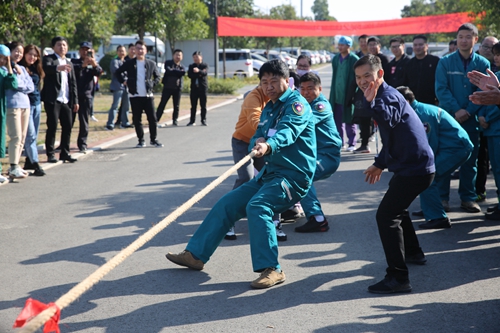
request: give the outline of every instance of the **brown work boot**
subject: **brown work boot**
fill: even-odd
[[[176,264],[190,268],[196,270],[201,270],[204,268],[204,264],[201,260],[197,259],[194,258],[192,254],[189,251],[185,250],[179,254],[175,254],[170,252],[166,254],[166,258],[172,262]]]
[[[260,275],[256,280],[252,281],[251,286],[253,288],[258,289],[262,289],[271,287],[277,284],[283,283],[286,279],[284,272],[282,271],[278,273],[275,268],[266,268]]]

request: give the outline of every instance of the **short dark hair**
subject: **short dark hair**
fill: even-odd
[[[358,41],[362,39],[367,39],[368,37],[368,35],[364,34],[362,36],[361,34],[358,38]]]
[[[62,41],[66,42],[67,45],[68,43],[68,42],[66,38],[61,36],[57,36],[55,37],[51,40],[51,44],[53,48],[55,46],[57,42]]]
[[[393,44],[391,43],[397,42],[401,44],[404,44],[405,42],[403,38],[401,37],[394,37],[396,38],[392,38],[390,41],[389,45]]]
[[[375,36],[372,36],[368,38],[367,43],[369,43],[373,41],[374,41],[379,45],[381,45],[380,39],[379,38]]]
[[[456,47],[457,43],[457,39],[454,39],[450,41],[449,44],[450,45],[455,45]]]
[[[320,86],[321,84],[321,80],[319,76],[313,72],[308,72],[300,77],[300,83],[305,82],[313,82],[315,86]]]
[[[289,71],[288,67],[286,63],[279,59],[273,59],[263,64],[259,70],[259,79],[262,79],[262,77],[265,73],[274,75],[279,76],[285,79],[289,79]]]
[[[493,45],[491,50],[494,55],[500,55],[500,43],[497,43]]]
[[[136,45],[134,43],[130,43],[128,46],[128,48],[134,47]]]
[[[415,96],[413,92],[406,86],[400,86],[396,88],[410,104],[414,102],[415,100]]]
[[[22,43],[18,41],[13,41],[11,42],[6,45],[10,50],[11,52],[19,46],[22,46],[24,49],[24,47],[23,43]]]
[[[193,52],[192,56],[193,56],[197,55],[202,56],[202,52],[200,51],[197,51]]]
[[[458,28],[457,33],[457,35],[460,31],[464,30],[472,32],[472,33],[474,36],[478,36],[478,30],[476,26],[474,24],[470,23],[464,23]]]
[[[354,70],[358,67],[368,64],[372,70],[379,71],[377,70],[383,69],[381,61],[379,57],[371,54],[364,56],[355,62],[354,66]]]
[[[300,76],[295,72],[290,70],[289,73],[289,78],[293,78],[294,86],[297,89],[301,88],[300,87]]]
[[[124,45],[121,45],[121,44],[117,46],[116,51],[117,51],[121,48],[123,47],[124,49]]]
[[[135,43],[135,46],[139,45],[144,46],[146,46],[145,42],[141,40],[137,40]]]
[[[423,39],[426,44],[427,42],[427,37],[424,35],[421,34],[417,35],[413,37],[413,42],[416,39]]]
[[[297,62],[302,59],[306,59],[310,66],[312,66],[312,62],[310,57],[308,55],[302,54],[297,58]]]
[[[174,54],[178,52],[182,53],[184,52],[180,49],[175,49],[172,54]]]

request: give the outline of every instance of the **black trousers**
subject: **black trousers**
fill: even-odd
[[[79,120],[79,133],[77,141],[77,145],[79,150],[83,150],[87,148],[87,141],[89,130],[89,118],[92,113],[93,105],[93,97],[79,96],[78,98],[79,102],[78,118]],[[72,128],[76,119],[76,115],[73,116],[72,123]]]
[[[47,128],[45,140],[46,148],[46,153],[48,157],[54,156],[54,145],[58,122],[60,122],[62,132],[61,133],[61,139],[60,146],[61,150],[60,154],[60,158],[67,158],[70,154],[69,150],[70,148],[70,141],[73,119],[74,115],[68,104],[64,104],[57,101],[54,103],[44,103],[47,118],[46,120]]]
[[[359,117],[358,119],[358,123],[360,130],[361,142],[361,146],[367,147],[368,145],[369,139],[373,133],[373,121],[371,117]]]
[[[420,253],[422,251],[407,209],[414,199],[422,192],[429,187],[434,178],[434,174],[422,176],[402,176],[395,174],[390,181],[389,187],[382,200],[377,210],[376,217],[379,233],[385,254],[388,267],[386,271],[388,276],[392,276],[398,280],[407,280],[409,275],[408,269],[405,262],[405,254],[412,255]]]
[[[150,141],[155,141],[157,134],[157,122],[155,113],[154,108],[154,99],[151,97],[134,97],[130,98],[130,102],[132,111],[132,116],[133,122],[137,136],[139,141],[144,141],[144,133],[142,123],[142,113],[145,111],[149,125],[150,137]]]
[[[477,174],[476,181],[475,185],[477,194],[482,194],[486,192],[486,186],[487,176],[489,172],[489,166],[488,143],[487,136],[483,136],[483,132],[480,132],[480,136],[478,156],[477,163]]]
[[[198,100],[199,98],[201,110],[201,121],[204,122],[206,121],[206,117],[207,111],[206,107],[207,97],[207,90],[205,89],[194,89],[192,88],[190,93],[191,107],[191,112],[190,121],[191,123],[195,123],[196,117],[196,113]]]
[[[156,114],[157,121],[159,122],[163,114],[166,105],[171,97],[173,98],[173,112],[172,119],[173,121],[177,121],[177,120],[179,113],[181,93],[181,89],[168,89],[164,87],[162,93],[161,101],[160,102],[157,109]]]

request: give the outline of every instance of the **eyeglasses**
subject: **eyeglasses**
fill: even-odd
[[[297,67],[296,65],[297,69],[308,69],[311,67],[308,65],[297,65]]]
[[[481,45],[482,48],[486,50],[492,50],[492,47],[484,45]]]

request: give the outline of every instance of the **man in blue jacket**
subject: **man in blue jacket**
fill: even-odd
[[[412,290],[409,279],[409,274],[406,262],[421,264],[425,262],[425,257],[420,246],[407,210],[412,201],[432,183],[435,170],[433,153],[428,143],[424,128],[420,120],[409,104],[399,92],[385,83],[383,77],[384,73],[380,59],[372,54],[359,59],[354,66],[357,85],[364,93],[364,107],[371,112],[373,118],[378,124],[383,144],[382,148],[374,163],[364,171],[366,181],[373,184],[379,181],[382,173],[385,168],[394,173],[388,189],[379,206],[376,215],[377,224],[388,266],[386,275],[384,279],[368,288],[369,292],[384,294],[403,292],[408,292]]]
[[[439,194],[439,185],[443,178],[449,175],[460,166],[467,161],[473,149],[473,146],[466,131],[462,128],[458,122],[445,111],[434,105],[421,103],[416,100],[412,91],[406,85],[396,88],[405,98],[410,104],[415,111],[422,122],[426,131],[429,144],[433,151],[435,156],[435,160],[436,172],[434,180],[430,187],[420,194],[420,201],[422,212],[427,222],[418,225],[423,229],[431,229],[450,228],[451,224],[442,204]]]
[[[310,72],[300,77],[300,93],[307,101],[311,107],[315,119],[315,123],[317,154],[317,165],[313,181],[323,180],[328,178],[339,168],[342,144],[341,139],[335,125],[332,108],[329,102],[322,93],[321,80],[317,74]],[[312,185],[307,194],[301,201],[301,205],[308,220],[304,225],[295,228],[295,232],[325,232],[329,230],[328,222],[321,208],[314,185]]]
[[[469,101],[468,96],[479,89],[468,81],[467,73],[476,70],[485,74],[490,65],[487,59],[473,52],[473,47],[478,39],[478,30],[473,24],[467,23],[460,26],[457,33],[457,43],[458,51],[441,58],[436,69],[436,94],[440,107],[448,112],[460,123],[467,133],[474,149],[469,159],[461,166],[460,173],[459,194],[461,201],[461,208],[472,213],[482,211],[475,201],[477,197],[475,186],[477,174],[477,160],[479,144],[479,132],[477,114],[481,107]],[[450,175],[444,178],[439,187],[441,199],[444,203],[445,209],[449,207]]]
[[[314,128],[314,117],[308,103],[299,93],[288,88],[289,72],[287,65],[283,61],[275,59],[263,64],[259,71],[260,84],[264,92],[270,99],[263,111],[255,134],[252,138],[249,147],[256,152],[255,156],[264,158],[266,164],[257,176],[223,196],[214,206],[190,240],[183,252],[176,254],[170,252],[166,255],[167,259],[179,265],[201,271],[230,228],[241,218],[247,217],[250,237],[250,246],[253,268],[255,272],[261,273],[259,277],[250,284],[254,288],[268,288],[285,281],[285,276],[278,261],[278,247],[275,225],[272,218],[274,214],[283,212],[306,195],[311,185],[316,167],[316,140]]]

